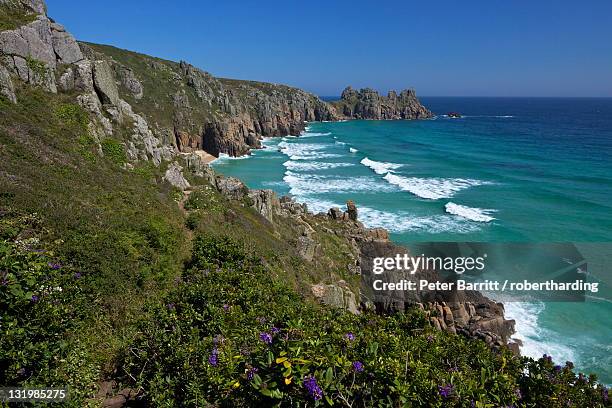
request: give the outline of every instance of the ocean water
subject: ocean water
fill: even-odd
[[[352,121],[328,123],[311,123],[300,137],[271,138],[264,141],[265,148],[245,158],[233,159],[222,156],[213,166],[223,174],[239,177],[250,187],[272,189],[306,203],[312,212],[326,211],[333,206],[342,207],[349,198],[357,203],[360,220],[370,227],[386,227],[392,234],[392,239],[399,243],[434,241],[607,242],[612,242],[612,99],[558,98],[420,98],[437,115],[434,119],[417,121]],[[538,357],[545,353],[551,354],[557,362],[574,361],[579,370],[598,373],[603,383],[612,384],[612,297],[608,286],[595,297],[589,297],[585,303],[507,303],[506,315],[517,320],[517,337],[523,341],[522,354]],[[448,111],[462,112],[463,118],[453,119],[443,116]],[[610,283],[610,268],[600,278]]]

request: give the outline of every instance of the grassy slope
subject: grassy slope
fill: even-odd
[[[0,6],[0,31],[11,30],[34,21],[36,18],[36,14],[24,11],[22,7],[20,7],[4,4]]]
[[[4,238],[21,238],[32,235],[41,239],[65,268],[87,276],[87,297],[79,302],[88,305],[76,334],[71,334],[69,339],[84,360],[79,370],[64,367],[59,369],[64,377],[82,377],[94,380],[79,390],[86,396],[95,388],[95,383],[115,367],[113,362],[134,336],[137,322],[143,317],[144,301],[161,297],[180,275],[189,253],[191,232],[184,227],[186,219],[176,203],[180,194],[161,181],[161,170],[140,164],[132,171],[122,169],[121,162],[125,160],[123,150],[104,149],[107,156],[100,156],[86,129],[87,114],[73,103],[74,95],[53,95],[28,87],[20,87],[18,91],[19,105],[14,105],[0,98],[0,208],[2,212]],[[308,282],[333,281],[345,276],[346,257],[337,254],[338,248],[323,246],[330,256],[324,256],[314,265],[306,265],[297,255],[294,246],[298,233],[294,224],[282,220],[275,228],[255,211],[239,203],[231,203],[208,186],[207,194],[196,192],[193,197],[202,196],[203,208],[193,211],[191,219],[197,232],[212,235],[230,235],[264,257],[272,273],[304,292],[308,291]],[[34,230],[25,220],[34,212],[44,228]],[[15,380],[20,366],[16,365],[2,374]],[[107,139],[103,146],[121,146],[113,139]],[[191,177],[192,183],[203,182]]]
[[[385,403],[396,406],[410,401],[417,406],[460,406],[470,399],[498,405],[517,402],[516,388],[520,388],[524,399],[540,406],[562,406],[568,399],[595,407],[602,389],[593,389],[587,380],[576,379],[569,366],[558,372],[546,358],[534,363],[487,350],[483,343],[433,331],[419,313],[389,319],[365,314],[359,317],[317,306],[305,299],[310,282],[350,280],[346,273],[348,246],[331,231],[340,225],[324,218],[312,219],[323,250],[312,265],[298,258],[294,245],[300,230],[289,220],[279,220],[274,227],[242,202],[230,202],[205,185],[188,200],[189,214],[182,212],[177,204],[180,194],[161,181],[161,169],[140,165],[134,170],[123,170],[124,154],[119,143],[122,135],[103,141],[104,156],[100,156],[86,128],[88,115],[74,103],[74,94],[53,95],[28,87],[18,87],[18,106],[0,98],[0,292],[2,343],[0,350],[0,384],[71,385],[73,392],[72,406],[96,405],[92,398],[102,380],[112,378],[132,387],[143,387],[148,403],[172,406],[202,406],[204,401],[248,405],[269,405],[283,400],[286,404],[312,405],[317,394],[307,391],[303,381],[314,376],[324,395],[340,404],[343,397],[354,401],[354,406],[369,405],[373,400],[390,398]],[[258,337],[270,329],[272,323],[282,330],[269,348]],[[134,58],[130,65],[140,65],[144,76],[149,57],[120,53],[115,58]],[[345,333],[355,333],[357,342],[348,348]],[[220,363],[210,364],[211,350],[217,350]],[[365,363],[363,374],[352,367],[355,360]],[[255,366],[260,372],[250,380],[246,372]],[[438,389],[453,384],[449,398]],[[160,73],[149,73],[150,87]],[[193,237],[200,237],[192,254]],[[192,184],[204,183],[192,176]],[[155,116],[154,103],[148,107]]]

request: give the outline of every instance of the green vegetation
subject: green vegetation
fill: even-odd
[[[71,386],[71,398],[66,407],[100,406],[95,397],[103,382],[116,381],[115,393],[124,386],[138,391],[142,406],[411,406],[488,407],[510,405],[530,407],[610,406],[604,396],[607,391],[592,378],[574,374],[571,364],[557,366],[547,357],[537,361],[513,356],[508,350],[492,351],[481,342],[434,330],[418,310],[387,317],[366,312],[358,316],[318,305],[309,297],[311,283],[346,281],[355,289],[359,278],[347,272],[351,250],[349,242],[339,238],[347,227],[324,216],[307,218],[319,245],[315,259],[309,263],[300,258],[295,244],[305,228],[290,217],[263,218],[244,201],[230,201],[202,179],[189,177],[195,189],[188,198],[161,180],[164,164],[159,169],[148,163],[137,163],[133,170],[126,169],[121,127],[99,143],[88,131],[89,115],[74,103],[72,94],[49,94],[38,89],[18,85],[18,105],[0,101],[0,384],[27,386]],[[137,53],[124,54],[113,48],[117,56],[142,65],[167,62],[150,58],[140,61]],[[153,100],[142,99],[144,104],[153,112]],[[146,79],[154,82],[158,72]]]
[[[113,371],[116,356],[129,345],[135,333],[135,322],[142,316],[145,300],[157,297],[173,285],[174,278],[180,275],[188,250],[183,217],[173,200],[150,184],[151,180],[118,167],[111,158],[98,156],[92,138],[84,131],[82,115],[67,95],[50,95],[36,88],[19,88],[19,104],[0,104],[0,182],[1,252],[0,281],[6,279],[8,284],[0,287],[0,384],[31,385],[71,385],[74,392],[73,406],[80,407],[97,392],[100,382]],[[84,151],[93,153],[93,162],[82,155]],[[56,271],[49,263],[61,265]],[[48,288],[63,288],[48,292]],[[34,303],[31,296],[39,297]]]
[[[27,11],[17,2],[14,4],[4,3],[0,5],[0,31],[8,30],[12,30],[26,24],[30,23],[36,19],[36,15]]]
[[[592,387],[594,378],[575,377],[571,365],[556,368],[547,357],[536,361],[514,357],[509,350],[493,353],[484,343],[437,331],[428,325],[426,317],[418,310],[387,317],[367,313],[357,316],[344,312],[314,306],[281,281],[272,277],[257,255],[245,251],[240,244],[230,239],[201,236],[195,241],[192,259],[176,288],[162,300],[153,303],[149,319],[143,321],[138,336],[121,363],[126,371],[127,384],[145,389],[144,401],[153,406],[314,406],[461,406],[507,406],[515,404],[526,406],[565,406],[569,401],[576,406],[601,406],[603,387]]]
[[[124,147],[120,142],[114,139],[108,138],[109,139],[104,139],[101,143],[102,150],[105,156],[109,158],[113,162],[120,165],[126,162],[126,155]]]

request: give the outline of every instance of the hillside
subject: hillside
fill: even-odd
[[[592,377],[574,373],[571,363],[557,367],[548,356],[536,361],[518,356],[507,347],[513,324],[503,318],[503,307],[476,293],[456,304],[443,304],[411,298],[397,305],[361,305],[359,294],[360,274],[366,257],[398,250],[383,229],[367,229],[359,222],[353,205],[314,216],[304,206],[266,190],[250,190],[238,180],[217,174],[201,160],[200,151],[239,155],[258,145],[260,137],[298,133],[308,120],[333,120],[345,116],[311,94],[287,86],[216,78],[186,63],[171,62],[107,46],[79,43],[60,25],[47,18],[42,0],[0,0],[0,309],[0,385],[70,388],[70,399],[59,405],[75,407],[166,406],[170,407],[223,406],[481,406],[607,406],[607,391]]]

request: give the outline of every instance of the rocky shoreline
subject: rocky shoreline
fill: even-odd
[[[91,116],[87,127],[100,155],[104,155],[103,146],[109,139],[124,146],[127,162],[123,165],[128,170],[141,161],[166,168],[163,180],[183,191],[193,188],[183,173],[188,171],[205,179],[229,200],[247,200],[251,207],[273,224],[278,217],[291,220],[303,232],[296,238],[297,252],[305,261],[314,262],[319,244],[316,229],[323,220],[337,223],[332,233],[351,247],[351,262],[345,267],[355,275],[361,274],[373,254],[403,250],[389,242],[388,232],[383,229],[367,229],[358,221],[357,208],[350,202],[346,212],[331,208],[328,214],[310,214],[305,206],[288,197],[279,198],[271,190],[250,190],[239,180],[216,175],[206,162],[222,153],[234,156],[246,155],[251,148],[259,148],[261,137],[300,134],[308,121],[359,119],[421,119],[431,117],[431,112],[421,105],[413,90],[391,92],[384,98],[370,88],[356,91],[349,87],[343,93],[340,101],[328,103],[311,94],[289,86],[217,78],[184,62],[176,63],[95,44],[78,43],[65,28],[48,17],[44,0],[0,0],[0,6],[21,7],[26,24],[0,33],[0,92],[10,103],[18,103],[18,87],[26,84],[49,92],[70,94]],[[429,320],[436,328],[485,340],[492,348],[506,344],[518,350],[510,340],[515,323],[504,319],[503,306],[476,293],[453,304],[425,299],[408,299],[397,304],[373,304],[380,312],[388,312],[415,305],[427,311]],[[359,291],[341,281],[331,284],[313,284],[311,294],[324,303],[358,313],[361,308],[373,306],[360,301]]]
[[[347,209],[331,208],[327,213],[312,214],[305,204],[298,203],[289,196],[278,197],[272,190],[252,190],[238,179],[216,174],[213,169],[206,165],[196,170],[227,199],[243,202],[246,198],[252,208],[274,225],[282,217],[300,226],[301,234],[296,240],[296,251],[305,261],[312,262],[316,257],[319,240],[317,234],[322,222],[331,220],[337,228],[323,230],[334,234],[346,242],[348,247],[352,248],[351,261],[346,267],[351,274],[365,277],[360,288],[353,287],[343,280],[332,283],[316,283],[311,285],[311,293],[317,300],[330,306],[345,309],[353,314],[368,309],[383,314],[399,312],[412,307],[417,307],[424,311],[432,326],[437,329],[483,341],[494,350],[506,345],[516,354],[520,354],[520,341],[512,338],[515,331],[515,322],[504,318],[504,307],[502,303],[495,302],[476,291],[466,291],[459,294],[451,301],[445,301],[435,293],[417,294],[406,292],[405,298],[386,301],[371,301],[365,283],[371,274],[373,258],[408,253],[409,250],[390,241],[388,231],[382,228],[366,228],[358,219],[358,209],[352,201],[347,202]],[[429,271],[418,271],[413,278],[435,279],[437,275]]]

